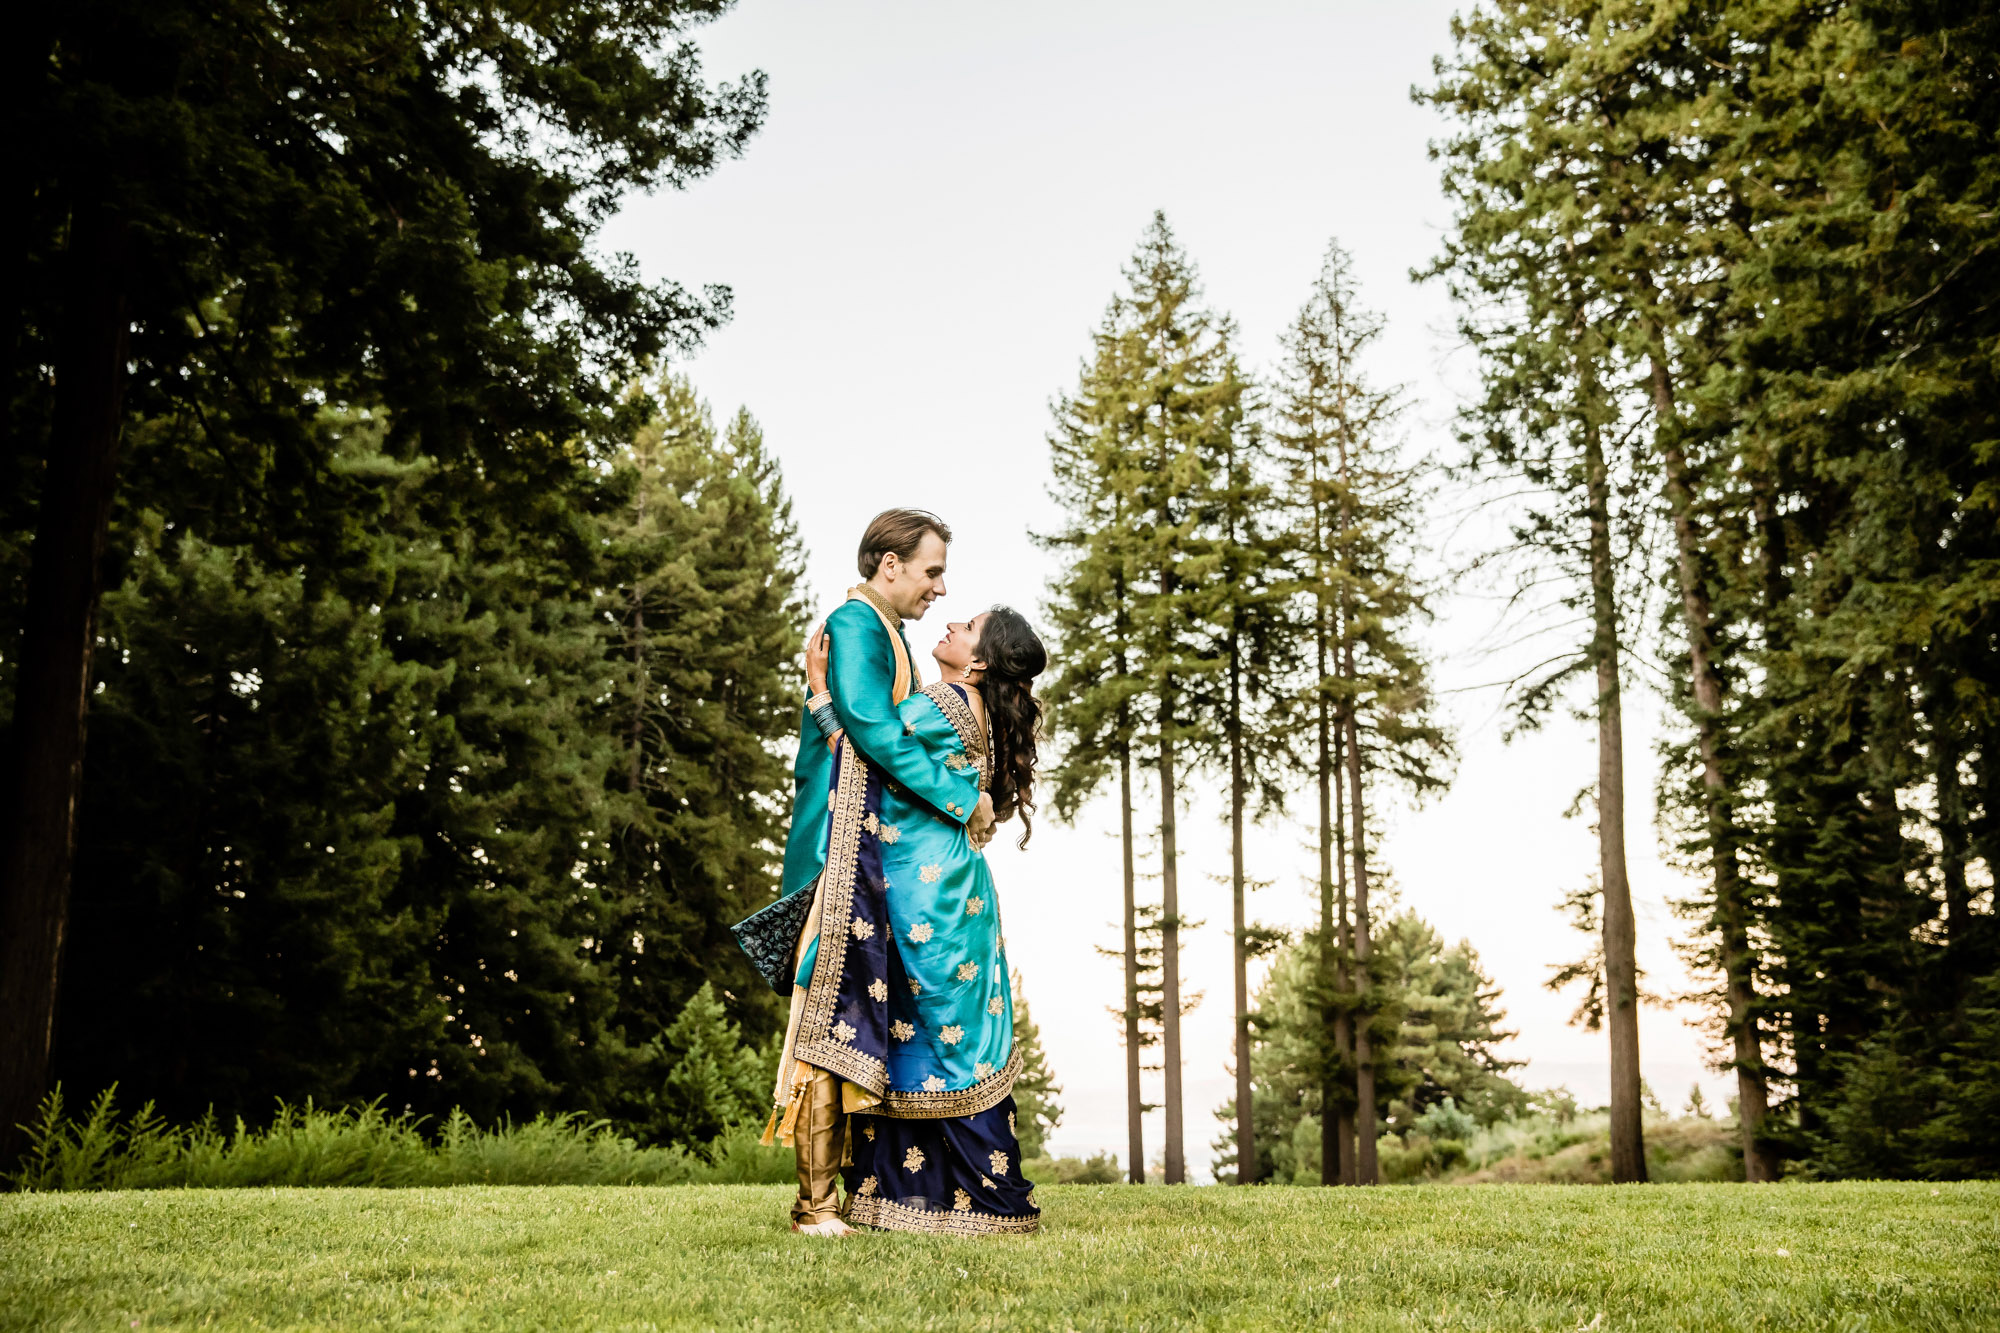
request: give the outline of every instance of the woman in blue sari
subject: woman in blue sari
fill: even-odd
[[[844,1169],[848,1221],[887,1229],[952,1234],[1025,1233],[1039,1224],[1031,1184],[1022,1176],[1012,1086],[1019,1069],[998,897],[984,854],[962,822],[944,817],[895,782],[887,782],[863,822],[880,854],[886,909],[886,974],[870,984],[887,992],[886,1084],[879,1103],[857,1112],[850,1125],[851,1164]],[[975,770],[998,823],[1019,816],[1023,847],[1029,838],[1040,709],[1031,684],[1046,665],[1046,652],[1024,618],[1008,607],[998,607],[952,626],[933,653],[945,679],[906,698],[898,708],[905,731],[952,771]],[[808,676],[815,697],[826,691],[830,645],[818,635],[808,651]]]

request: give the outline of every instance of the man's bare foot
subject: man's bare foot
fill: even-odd
[[[792,1223],[792,1231],[805,1235],[839,1238],[857,1234],[856,1230],[837,1218],[831,1218],[821,1222],[802,1225],[796,1222]]]

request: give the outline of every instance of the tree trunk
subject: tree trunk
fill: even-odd
[[[1163,694],[1159,759],[1161,793],[1162,893],[1162,1031],[1165,1117],[1164,1178],[1167,1184],[1186,1183],[1183,1141],[1179,979],[1175,753],[1172,732],[1174,721],[1171,694]]]
[[[70,293],[56,353],[55,400],[25,602],[13,724],[4,779],[6,823],[0,844],[0,1056],[0,1165],[12,1163],[22,1144],[19,1125],[31,1119],[46,1090],[66,929],[104,548],[114,496],[129,329],[126,276],[130,245],[129,224],[98,206],[84,205],[72,217],[66,277]]]
[[[1928,707],[1935,780],[1940,872],[1945,895],[1945,938],[1946,966],[1956,1004],[1967,976],[1968,951],[1974,937],[1967,869],[1968,852],[1967,803],[1960,771],[1961,751],[1951,733],[1949,707],[1939,691],[1932,691]]]
[[[1356,1128],[1351,1094],[1355,1052],[1353,1014],[1345,1004],[1337,1005],[1334,1026],[1337,1110],[1335,1117],[1337,1183],[1344,1186],[1357,1185],[1357,1165],[1355,1156]],[[1336,876],[1335,957],[1335,981],[1339,995],[1351,995],[1352,979],[1350,968],[1353,940],[1349,911],[1348,846],[1345,817],[1348,803],[1338,780],[1340,765],[1344,763],[1344,742],[1336,735],[1334,748],[1333,821]]]
[[[1340,1184],[1346,1151],[1341,1130],[1339,1065],[1345,1047],[1342,1035],[1343,1011],[1331,1000],[1342,985],[1338,971],[1339,950],[1334,893],[1333,854],[1333,761],[1328,700],[1322,687],[1316,700],[1316,722],[1320,876],[1321,987],[1328,999],[1322,1011],[1323,1039],[1328,1053],[1321,1074],[1321,1184]],[[1323,610],[1318,618],[1316,637],[1318,679],[1323,687],[1327,672],[1325,619]]]
[[[1369,886],[1366,855],[1365,812],[1356,709],[1350,698],[1343,707],[1345,757],[1348,780],[1348,808],[1353,817],[1351,831],[1354,914],[1353,924],[1355,985],[1364,995],[1369,988],[1370,929]],[[1375,1067],[1370,1030],[1370,1007],[1366,1002],[1357,1008],[1353,1032],[1355,1075],[1355,1183],[1362,1186],[1379,1183],[1376,1143]],[[1351,641],[1344,648],[1344,671],[1351,684],[1354,677],[1353,647]]]
[[[1778,1166],[1760,1139],[1768,1110],[1768,1084],[1755,1004],[1754,959],[1748,936],[1745,891],[1737,860],[1731,799],[1720,753],[1721,683],[1713,664],[1712,607],[1703,575],[1692,515],[1693,493],[1685,454],[1674,431],[1672,387],[1663,358],[1655,354],[1650,361],[1653,396],[1678,557],[1678,571],[1689,650],[1691,687],[1696,714],[1698,748],[1703,767],[1704,802],[1712,865],[1714,900],[1739,1106],[1738,1120],[1747,1182],[1776,1180]]]
[[[1125,1040],[1128,1099],[1128,1179],[1134,1184],[1146,1183],[1146,1164],[1143,1146],[1143,1105],[1141,1085],[1141,1028],[1134,847],[1134,827],[1130,745],[1120,742],[1119,755],[1124,926]]]
[[[1238,1184],[1254,1183],[1259,1176],[1254,1131],[1249,997],[1247,977],[1246,896],[1244,849],[1245,776],[1243,758],[1240,646],[1232,635],[1230,650],[1230,718],[1232,877],[1233,898],[1236,1084]]]
[[[646,659],[646,647],[643,597],[635,586],[633,597],[633,650],[635,666],[635,683],[633,713],[630,726],[630,753],[628,769],[628,790],[636,794],[641,788],[643,773],[644,727],[649,687]],[[643,515],[643,498],[640,509]]]
[[[1615,1182],[1641,1182],[1647,1178],[1641,1115],[1635,922],[1628,879],[1625,847],[1619,633],[1610,538],[1609,476],[1599,428],[1593,420],[1585,425],[1585,451],[1593,621],[1591,652],[1597,670],[1598,802],[1603,944],[1606,977],[1605,1019],[1610,1041],[1612,1176]]]

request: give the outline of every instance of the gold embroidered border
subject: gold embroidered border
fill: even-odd
[[[929,1210],[873,1196],[849,1196],[846,1216],[849,1222],[891,1230],[952,1235],[1029,1234],[1039,1229],[1039,1215],[1005,1216],[966,1210]]]
[[[818,953],[794,1050],[795,1057],[829,1071],[880,1096],[887,1086],[885,1062],[832,1037],[835,1007],[849,939],[867,782],[867,766],[850,745],[841,745],[830,813],[830,842],[823,882]]]
[[[881,1107],[871,1109],[869,1113],[891,1118],[914,1119],[937,1119],[969,1116],[991,1108],[1009,1095],[1022,1066],[1021,1052],[1017,1043],[1005,1066],[986,1078],[964,1089],[929,1092],[912,1092],[886,1091]]]
[[[946,682],[940,681],[919,691],[931,700],[954,729],[967,753],[973,758],[979,769],[978,787],[984,791],[989,785],[992,761],[986,738],[969,704],[956,687]]]

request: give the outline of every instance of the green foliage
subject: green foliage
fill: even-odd
[[[1057,403],[1058,429],[1051,439],[1055,497],[1064,510],[1065,526],[1041,539],[1063,563],[1051,582],[1048,612],[1062,651],[1050,689],[1052,729],[1066,741],[1062,760],[1051,770],[1059,809],[1071,810],[1102,781],[1119,749],[1183,743],[1216,746],[1222,731],[1216,716],[1191,712],[1190,696],[1213,700],[1224,661],[1204,634],[1220,604],[1225,541],[1214,526],[1216,502],[1232,483],[1230,461],[1245,419],[1247,387],[1235,363],[1230,322],[1201,304],[1195,272],[1162,216],[1157,214],[1124,273],[1129,290],[1116,295],[1097,333],[1077,390]]]
[[[1536,481],[1564,482],[1552,443],[1588,435],[1627,442],[1610,471],[1627,520],[1626,605],[1650,583],[1675,589],[1676,643],[1662,654],[1686,731],[1666,748],[1662,791],[1683,863],[1709,872],[1683,908],[1691,962],[1716,973],[1714,1028],[1747,1074],[1771,1067],[1777,1103],[1764,1143],[1813,1173],[1990,1174],[1971,1064],[1961,1057],[1983,1037],[1981,986],[2000,966],[1991,895],[1993,759],[2000,711],[1993,698],[2000,447],[2000,249],[2000,105],[1991,83],[2000,36],[1990,12],[1893,0],[1820,8],[1733,1],[1695,6],[1496,2],[1465,15],[1432,99],[1455,119],[1438,152],[1460,211],[1445,258],[1485,367],[1480,445]],[[1663,566],[1637,540],[1655,518],[1672,521],[1676,558]],[[1695,646],[1713,667],[1713,698],[1696,698]],[[1523,535],[1563,530],[1534,515]]]
[[[1528,1109],[1528,1095],[1507,1074],[1520,1063],[1500,1059],[1493,1048],[1512,1034],[1502,1030],[1497,991],[1467,942],[1450,946],[1413,911],[1404,910],[1383,923],[1372,962],[1376,1008],[1370,1016],[1378,1064],[1377,1099],[1384,1146],[1416,1134],[1431,1136],[1442,1120],[1488,1126]],[[1316,933],[1278,951],[1258,997],[1253,1017],[1253,1103],[1260,1180],[1305,1184],[1319,1182],[1324,1060],[1337,1057],[1325,1037],[1324,1012],[1333,1004],[1354,1002],[1351,995],[1327,996]],[[1234,1138],[1226,1133],[1215,1141],[1219,1174],[1234,1164]],[[1216,1111],[1219,1120],[1234,1124],[1234,1100]]]
[[[482,1129],[456,1109],[427,1137],[422,1118],[384,1113],[378,1101],[340,1110],[280,1102],[268,1126],[252,1129],[239,1120],[225,1133],[211,1116],[185,1129],[171,1127],[148,1102],[127,1120],[118,1113],[113,1088],[99,1094],[81,1118],[68,1117],[60,1087],[45,1100],[19,1167],[6,1180],[11,1189],[29,1191],[268,1187],[407,1187],[461,1185],[653,1185],[699,1183],[768,1183],[789,1180],[795,1168],[791,1150],[761,1147],[754,1127],[739,1127],[695,1153],[679,1147],[641,1147],[606,1124],[567,1113]]]
[[[1536,1113],[1477,1126],[1464,1116],[1446,1116],[1434,1107],[1406,1136],[1384,1138],[1379,1145],[1385,1180],[1401,1183],[1432,1181],[1466,1184],[1610,1184],[1610,1117],[1602,1111],[1560,1116]],[[1649,1113],[1645,1127],[1648,1180],[1665,1183],[1742,1181],[1743,1168],[1734,1125],[1696,1117],[1675,1119]]]
[[[1049,1064],[1023,992],[1020,975],[1017,971],[1013,978],[1013,1017],[1015,1046],[1022,1056],[1021,1068],[1013,1087],[1016,1109],[1015,1129],[1023,1161],[1042,1156],[1046,1139],[1061,1123],[1064,1109],[1056,1099],[1062,1091]]]
[[[1021,1167],[1023,1176],[1038,1183],[1038,1187],[1044,1182],[1060,1185],[1113,1185],[1125,1183],[1126,1177],[1114,1153],[1096,1153],[1087,1159],[1068,1156],[1053,1158],[1042,1156],[1024,1160]]]
[[[710,1144],[721,1141],[732,1129],[760,1128],[771,1104],[773,1072],[776,1068],[782,1034],[775,1033],[761,1048],[744,1044],[737,1025],[729,1020],[710,983],[704,981],[655,1045],[668,1069],[643,1129],[650,1142],[679,1145],[705,1158]]]
[[[385,457],[380,415],[328,413],[319,426],[348,496],[349,529],[325,556],[276,564],[252,545],[216,546],[157,509],[120,523],[131,550],[124,580],[107,595],[81,847],[74,900],[70,977],[121,977],[120,986],[71,985],[56,1053],[57,1073],[72,1087],[126,1086],[174,1117],[256,1115],[274,1097],[326,1105],[375,1098],[432,1117],[458,1106],[480,1121],[577,1110],[661,1143],[713,1137],[658,1109],[667,1056],[657,1039],[701,986],[720,985],[755,1040],[778,1021],[725,928],[769,893],[773,797],[787,782],[775,750],[789,727],[785,653],[795,636],[797,559],[780,480],[747,417],[723,441],[694,431],[670,451],[618,455],[602,478],[581,467],[538,504],[565,525],[437,527],[432,516],[449,469]],[[600,607],[638,577],[672,588],[671,607],[646,629],[607,622]],[[630,785],[633,652],[665,687],[643,733],[647,784]],[[654,494],[654,527],[633,538],[615,497]]]
[[[9,81],[4,96],[20,147],[6,185],[21,239],[5,377],[8,445],[0,454],[0,567],[25,570],[57,396],[55,343],[95,256],[69,253],[77,236],[129,234],[131,259],[107,275],[132,330],[122,402],[71,404],[76,413],[120,413],[124,445],[111,524],[55,1069],[74,1088],[122,1084],[175,1116],[256,1114],[274,1098],[327,1105],[375,1100],[433,1117],[459,1106],[482,1123],[566,1110],[627,1120],[666,1074],[650,1044],[709,975],[757,1035],[777,1022],[723,927],[766,893],[780,726],[799,557],[776,470],[747,416],[720,439],[683,431],[655,458],[634,433],[672,434],[689,409],[685,385],[670,386],[664,427],[632,382],[728,316],[727,289],[690,293],[598,248],[596,233],[625,192],[694,181],[742,148],[763,119],[763,76],[710,85],[691,33],[728,6],[716,0],[493,11],[111,3],[45,11],[16,36],[37,77]],[[642,795],[624,784],[631,655],[614,651],[598,598],[647,580],[674,604],[654,656],[688,708],[652,756],[676,780]],[[676,492],[678,521],[640,542],[619,526],[625,496]],[[23,579],[0,602],[0,700],[11,706]],[[681,587],[690,549],[717,562]]]

